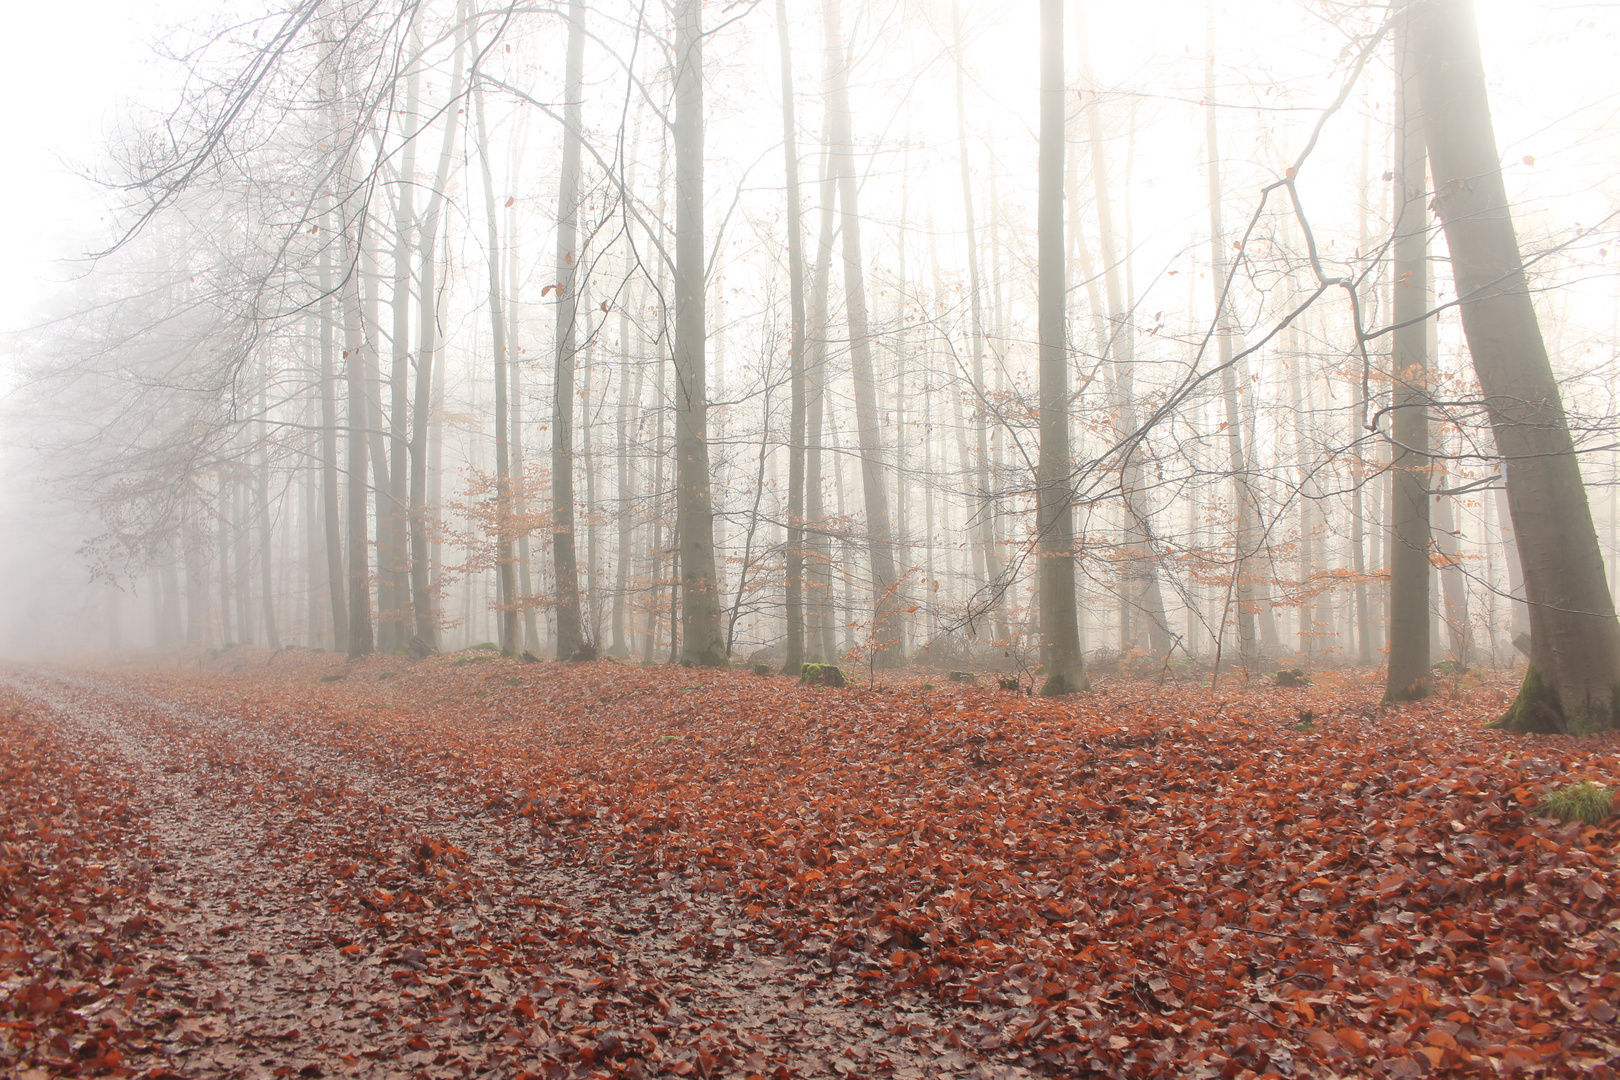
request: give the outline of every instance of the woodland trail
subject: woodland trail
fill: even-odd
[[[1536,739],[1481,730],[1512,688],[1479,680],[1444,698],[1384,711],[1372,684],[1347,675],[1306,690],[1122,683],[1057,703],[974,686],[926,688],[918,678],[836,692],[738,672],[520,663],[469,653],[418,663],[242,648],[126,667],[0,668],[0,1062],[20,1076],[811,1077],[1615,1075],[1620,992],[1619,817],[1597,827],[1540,820],[1528,810],[1557,781],[1620,777],[1620,739]]]
[[[147,1052],[126,1053],[124,1066],[185,1076],[372,1075],[383,1077],[548,1074],[549,1050],[608,1061],[634,1040],[670,1046],[675,1074],[849,1075],[870,1061],[888,1075],[1027,1076],[1022,1067],[978,1064],[944,1046],[920,1055],[886,1028],[936,1025],[916,1000],[879,1015],[850,1005],[851,978],[829,978],[801,960],[757,954],[729,928],[740,907],[689,892],[676,880],[636,892],[609,868],[563,865],[494,824],[487,805],[466,804],[411,769],[381,774],[369,763],[299,739],[287,731],[84,675],[12,669],[0,676],[12,696],[34,705],[68,755],[129,778],[138,794],[130,807],[149,827],[146,850],[105,854],[143,882],[144,940],[135,996],[108,994],[85,1013],[89,1021],[161,1030]],[[498,964],[477,946],[492,940],[511,942]],[[539,1013],[568,1041],[558,1046],[533,1022]],[[566,1034],[584,1021],[591,1030],[584,1043]],[[637,1075],[640,1069],[621,1060],[612,1074]],[[515,971],[548,973],[531,987]],[[379,845],[415,872],[401,874]]]

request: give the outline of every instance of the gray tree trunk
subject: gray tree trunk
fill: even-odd
[[[1422,318],[1428,306],[1425,159],[1419,109],[1415,108],[1418,57],[1408,16],[1396,26],[1395,138],[1393,259],[1391,319],[1395,326],[1392,345],[1393,410],[1391,419],[1393,500],[1389,522],[1391,533],[1389,650],[1385,700],[1410,700],[1430,693],[1431,661],[1429,474],[1430,468],[1427,404],[1427,332]]]
[[[321,247],[319,270],[321,294],[319,305],[320,330],[321,488],[328,589],[333,627],[333,648],[346,653],[349,646],[349,631],[338,470],[338,423],[334,358],[336,330],[333,309],[335,286],[332,272],[330,215],[323,213],[320,219],[321,230],[326,238]]]
[[[579,586],[575,531],[573,433],[578,307],[577,291],[579,186],[581,169],[582,77],[584,38],[584,9],[582,0],[569,0],[562,155],[559,181],[556,272],[557,288],[551,465],[552,469],[552,533],[557,629],[557,659],[569,660],[585,645]]]
[[[789,451],[788,541],[786,554],[785,637],[784,674],[798,675],[805,660],[803,586],[805,558],[806,408],[804,259],[800,221],[800,186],[791,49],[785,0],[775,0],[782,87],[784,147],[791,317],[790,372],[791,391]]]
[[[1235,323],[1227,296],[1227,256],[1222,214],[1222,191],[1214,81],[1214,11],[1208,9],[1206,29],[1206,143],[1208,151],[1208,194],[1211,219],[1211,276],[1216,306],[1216,333],[1228,446],[1228,468],[1232,481],[1236,521],[1231,590],[1235,603],[1241,665],[1247,670],[1257,670],[1259,658],[1255,616],[1256,600],[1250,561],[1255,553],[1257,536],[1255,500],[1244,442],[1244,419],[1240,407],[1234,357]]]
[[[516,655],[520,637],[513,548],[512,501],[509,436],[507,346],[501,287],[499,230],[486,125],[483,88],[474,59],[472,83],[488,237],[489,302],[493,349],[496,498],[496,550],[500,647],[503,655]],[[475,35],[471,46],[475,59],[479,52]]]
[[[703,40],[700,0],[681,0],[676,8],[674,144],[676,157],[676,263],[675,274],[676,472],[678,552],[680,557],[682,662],[698,666],[725,666],[726,660],[720,622],[707,432],[704,190]]]
[[[823,12],[830,56],[836,54],[830,100],[833,121],[832,164],[839,185],[845,298],[855,403],[857,443],[860,451],[874,611],[872,639],[877,665],[891,664],[898,660],[898,580],[895,565],[885,463],[876,393],[876,381],[872,361],[853,147],[852,124],[847,85],[849,58],[841,39],[840,0],[824,0]]]
[[[1424,0],[1413,5],[1412,27],[1429,155],[1436,188],[1434,203],[1447,239],[1468,344],[1506,470],[1508,500],[1524,572],[1531,627],[1531,659],[1524,685],[1501,723],[1514,729],[1592,731],[1616,727],[1617,690],[1620,686],[1620,636],[1601,551],[1559,391],[1529,293],[1501,175],[1472,5],[1465,0]]]
[[[444,128],[435,178],[421,225],[416,376],[410,447],[409,515],[412,594],[416,633],[431,650],[439,649],[438,606],[432,574],[432,546],[428,539],[428,512],[429,436],[433,428],[433,387],[438,335],[438,297],[436,250],[441,210],[453,160],[464,69],[464,22],[458,20],[449,93],[443,112]]]
[[[1072,484],[1070,473],[1069,398],[1063,201],[1064,183],[1064,143],[1063,0],[1040,0],[1041,70],[1038,172],[1038,287],[1040,430],[1037,501],[1037,523],[1040,572],[1039,587],[1043,668],[1046,679],[1041,693],[1052,696],[1089,689],[1079,639],[1078,609],[1074,578]]]

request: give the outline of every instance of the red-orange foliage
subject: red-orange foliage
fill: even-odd
[[[890,1029],[891,1043],[958,1061],[1017,1062],[1040,1073],[1120,1075],[1613,1075],[1620,935],[1614,817],[1600,828],[1538,820],[1529,811],[1546,788],[1573,778],[1617,779],[1617,741],[1527,738],[1482,730],[1511,688],[1492,684],[1388,712],[1375,707],[1379,687],[1344,677],[1305,691],[1109,685],[1088,696],[1048,702],[970,686],[923,691],[917,683],[833,692],[740,673],[441,659],[415,665],[256,656],[244,673],[123,673],[124,685],[363,769],[473,820],[454,834],[348,812],[371,836],[292,828],[285,837],[351,929],[332,962],[416,953],[425,972],[466,947],[426,915],[485,897],[478,966],[511,965],[511,991],[453,1005],[466,991],[436,983],[422,1008],[465,1016],[476,1041],[539,1024],[551,1035],[538,1054],[565,1075],[800,1074],[804,1065],[721,1024],[681,1030],[659,1023],[663,973],[636,965],[633,935],[607,946],[579,910],[556,910],[547,939],[489,915],[489,894],[515,888],[473,850],[485,846],[512,868],[561,861],[578,877],[599,877],[695,923],[686,943],[694,962],[743,952],[792,959],[848,1007],[875,1016],[900,994],[931,1002],[933,1021]],[[101,822],[30,827],[51,774],[12,736],[45,723],[10,721],[8,769],[34,771],[5,785],[8,843],[41,843],[40,830],[92,831],[83,843],[104,844]],[[555,1021],[561,1002],[582,991],[537,959],[550,947],[612,989],[614,1003],[571,1027]],[[57,931],[44,926],[8,945],[8,986],[45,977],[34,960]],[[742,910],[726,926],[688,914],[693,896],[734,901]],[[263,765],[247,758],[241,770],[260,785],[232,798],[267,799]],[[833,1055],[831,1068],[865,1075],[882,1067]],[[31,1006],[11,998],[12,1045]],[[198,733],[175,730],[175,743],[198,752]],[[419,915],[408,945],[394,919]],[[1315,730],[1291,730],[1307,707]]]

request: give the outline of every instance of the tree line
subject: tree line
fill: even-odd
[[[1441,672],[1528,661],[1509,726],[1592,731],[1614,725],[1620,642],[1609,585],[1616,508],[1605,547],[1582,479],[1607,435],[1602,415],[1567,408],[1538,317],[1540,276],[1574,265],[1603,227],[1520,245],[1493,130],[1477,30],[1467,0],[1311,5],[1338,51],[1286,108],[1259,82],[1240,94],[1223,81],[1222,19],[1205,9],[1203,56],[1179,64],[1195,95],[1175,103],[1104,73],[1093,4],[1045,0],[1009,45],[1000,13],[932,0],[883,4],[405,0],[294,0],[215,33],[187,59],[187,90],[161,122],[131,122],[108,149],[117,228],[57,317],[33,337],[29,375],[67,486],[104,524],[85,549],[96,572],[142,602],[154,645],[285,645],[421,655],[487,640],[507,655],[718,665],[977,663],[1023,672],[1053,695],[1087,689],[1089,667],[1160,675],[1384,661],[1392,700],[1431,693]],[[1192,163],[1202,206],[1144,205],[1144,178]],[[999,79],[1007,48],[1029,67],[1025,79]]]

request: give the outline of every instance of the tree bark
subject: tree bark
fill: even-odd
[[[1068,354],[1065,323],[1066,295],[1063,203],[1064,143],[1063,0],[1040,0],[1040,90],[1038,176],[1038,287],[1040,434],[1037,501],[1042,659],[1045,676],[1042,695],[1053,696],[1089,689],[1080,646],[1074,571],[1069,421]]]
[[[508,356],[500,277],[500,251],[498,221],[487,135],[483,91],[475,58],[472,83],[488,237],[489,302],[493,345],[496,479],[496,549],[500,648],[504,655],[516,655],[519,642],[518,606],[514,571],[511,514],[512,501],[508,423]],[[480,53],[475,35],[471,48],[475,57]]]
[[[349,647],[349,629],[339,487],[336,390],[334,359],[336,327],[333,312],[335,286],[332,273],[330,215],[322,213],[319,224],[326,239],[321,248],[319,269],[321,294],[320,304],[320,395],[322,415],[321,434],[321,481],[328,588],[334,634],[333,648],[346,653]]]
[[[1620,633],[1596,531],[1557,384],[1531,300],[1502,180],[1472,6],[1467,0],[1424,0],[1413,4],[1412,28],[1429,155],[1436,188],[1434,203],[1447,239],[1467,340],[1499,450],[1505,459],[1508,501],[1524,572],[1531,627],[1531,663],[1518,696],[1500,723],[1514,729],[1584,732],[1614,728],[1620,687]]]
[[[413,60],[406,82],[406,106],[401,130],[400,179],[396,204],[391,302],[392,324],[389,430],[389,485],[386,503],[389,543],[378,557],[394,597],[391,628],[393,649],[405,648],[413,631],[414,597],[411,588],[408,542],[409,532],[408,422],[409,408],[411,234],[416,225],[415,216],[416,157],[420,90],[420,65]],[[419,15],[412,13],[413,52],[420,55]]]
[[[443,117],[444,128],[435,179],[422,220],[420,246],[417,358],[410,450],[411,471],[409,501],[411,580],[416,633],[431,650],[439,649],[438,606],[432,580],[431,545],[428,539],[428,510],[429,434],[433,427],[433,386],[438,334],[437,318],[438,304],[436,248],[439,238],[439,221],[453,158],[464,72],[464,22],[458,19],[450,85]]]
[[[1431,662],[1429,474],[1430,468],[1427,404],[1427,332],[1422,318],[1428,306],[1425,158],[1415,87],[1419,58],[1409,10],[1396,26],[1395,142],[1393,260],[1391,317],[1394,324],[1391,361],[1394,392],[1391,426],[1393,494],[1391,529],[1389,648],[1385,701],[1412,700],[1430,693]]]
[[[986,332],[983,314],[981,275],[972,189],[964,104],[965,65],[960,0],[953,0],[952,10],[955,62],[955,102],[960,179],[963,198],[971,332],[969,347],[974,398],[973,427],[976,452],[974,462],[979,498],[975,518],[979,568],[984,576],[975,585],[989,594],[991,610],[999,616],[1003,607],[1000,595],[1002,569],[994,541],[994,494],[992,490],[988,438],[987,388],[984,367]]]
[[[849,58],[841,39],[841,6],[839,0],[824,0],[823,11],[831,65],[832,163],[839,187],[845,297],[855,404],[857,441],[861,458],[864,504],[871,568],[874,613],[872,640],[877,665],[895,663],[898,655],[898,581],[895,565],[885,466],[871,349],[853,148],[852,122],[847,85]]]
[[[360,287],[361,255],[365,225],[364,213],[357,214],[353,221],[341,221],[344,247],[342,297],[348,433],[347,456],[348,486],[348,603],[349,627],[347,655],[353,659],[375,652],[372,618],[367,503],[367,430],[370,424],[366,387]]]
[[[726,662],[720,623],[707,431],[705,289],[703,54],[700,0],[681,0],[676,8],[675,102],[676,206],[675,330],[677,519],[681,590],[681,661],[696,666],[724,666]]]
[[[578,654],[585,642],[579,589],[575,529],[573,435],[578,306],[577,297],[577,227],[581,165],[582,77],[584,38],[584,12],[582,0],[569,0],[562,162],[559,180],[556,272],[557,288],[551,467],[553,562],[556,588],[557,660],[567,660]]]
[[[785,610],[786,626],[783,674],[798,676],[805,660],[803,599],[804,595],[806,408],[804,261],[800,220],[800,187],[791,48],[785,0],[775,0],[782,87],[782,113],[786,183],[786,226],[788,233],[789,287],[792,323],[790,349],[790,404],[788,539],[786,557]]]
[[[1228,297],[1226,244],[1222,219],[1223,193],[1218,146],[1217,111],[1214,94],[1214,22],[1212,9],[1206,11],[1206,142],[1209,156],[1208,167],[1209,208],[1211,217],[1211,276],[1216,306],[1216,334],[1228,444],[1228,469],[1232,478],[1236,518],[1232,570],[1232,592],[1235,597],[1240,661],[1245,670],[1256,670],[1259,659],[1255,613],[1255,593],[1249,564],[1256,548],[1256,508],[1244,442],[1244,420],[1240,406],[1234,356],[1235,327]]]

